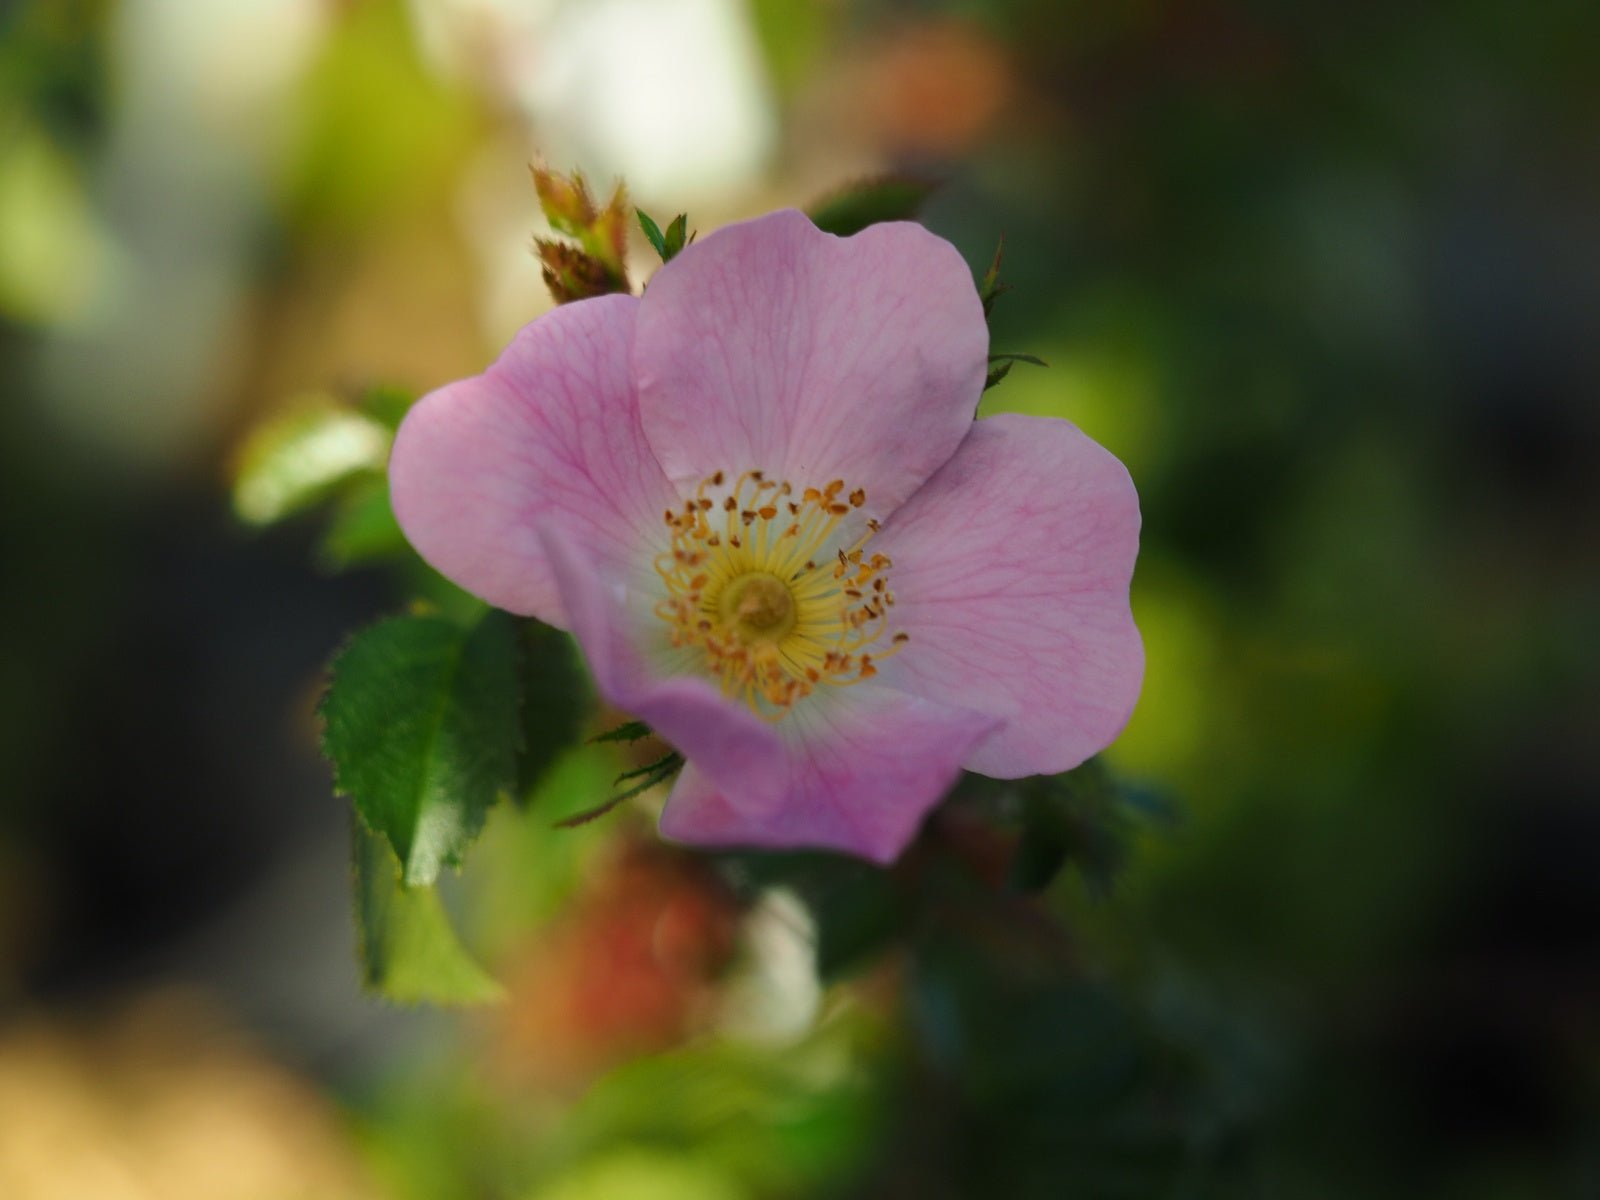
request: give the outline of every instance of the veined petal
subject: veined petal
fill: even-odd
[[[641,302],[633,360],[644,430],[669,477],[686,493],[713,472],[759,469],[799,486],[823,486],[835,478],[867,489],[867,512],[883,519],[952,454],[972,422],[986,373],[987,327],[970,271],[953,246],[913,223],[884,223],[844,240],[822,232],[798,211],[786,210],[717,231],[660,268]]]
[[[1122,464],[1067,420],[999,414],[976,423],[957,453],[888,523],[877,542],[894,561],[896,627],[911,636],[904,650],[883,666],[881,681],[938,701],[961,704],[999,717],[1004,724],[963,763],[970,770],[1002,778],[1069,770],[1109,744],[1125,725],[1139,692],[1145,658],[1128,600],[1140,524],[1137,493]]]
[[[496,606],[565,627],[570,623],[537,533],[540,525],[559,524],[613,575],[648,570],[663,511],[677,500],[644,438],[628,364],[638,300],[618,294],[562,306],[524,327],[488,371],[431,392],[410,411],[397,434],[390,462],[391,495],[397,520],[416,550],[448,579]]]
[[[701,675],[664,675],[659,665],[670,657],[663,623],[650,611],[655,597],[617,576],[604,577],[581,554],[559,526],[550,525],[540,531],[544,551],[560,587],[562,601],[571,618],[571,630],[581,646],[601,694],[608,702],[638,717],[716,780],[737,787],[742,808],[755,817],[781,802],[789,787],[789,769],[777,731],[744,705],[723,695],[719,688]]]
[[[797,706],[780,725],[790,769],[790,787],[779,805],[757,813],[741,800],[749,781],[734,773],[713,778],[694,758],[678,779],[660,820],[663,835],[681,841],[712,846],[808,847],[838,850],[885,863],[893,861],[915,835],[925,815],[957,780],[962,759],[997,726],[994,718],[875,685],[857,685]]]

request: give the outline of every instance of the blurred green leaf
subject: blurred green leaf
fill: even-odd
[[[402,1004],[474,1005],[503,999],[503,989],[466,953],[455,935],[437,892],[431,887],[409,887],[401,881],[399,864],[385,839],[366,830],[358,819],[352,822],[354,882],[363,981],[369,989]]]
[[[749,901],[772,888],[791,890],[804,904],[816,926],[816,970],[825,983],[847,976],[908,931],[916,915],[914,890],[894,872],[846,855],[820,851],[732,853],[721,855],[718,862],[731,887]]]
[[[432,884],[444,865],[457,865],[499,795],[510,792],[516,780],[519,728],[516,623],[509,615],[491,609],[470,629],[432,615],[391,618],[356,634],[333,661],[329,687],[320,709],[324,722],[323,749],[333,763],[337,791],[349,795],[366,827],[386,837],[403,865],[403,880],[409,885]]]
[[[823,3],[795,3],[791,0],[751,0],[749,13],[768,68],[778,89],[787,96],[804,87],[819,61],[827,51],[833,31],[846,14],[843,6]]]
[[[358,402],[359,409],[377,420],[392,431],[397,430],[401,422],[418,398],[413,391],[392,385],[378,384],[367,388],[361,395]]]
[[[914,219],[937,184],[933,181],[904,176],[886,176],[860,181],[846,186],[822,198],[810,207],[808,214],[820,230],[842,236],[849,236],[877,223]]]
[[[384,477],[354,481],[339,501],[318,548],[318,555],[323,564],[334,570],[343,570],[396,557],[408,551],[408,544],[390,506],[388,484]]]
[[[587,706],[586,686],[570,636],[535,620],[521,621],[520,636],[522,648],[522,746],[518,761],[516,796],[520,803],[529,801],[556,760],[577,742]]]
[[[572,1109],[549,1147],[566,1165],[596,1161],[623,1145],[642,1151],[663,1150],[713,1167],[740,1186],[740,1195],[777,1196],[831,1195],[872,1145],[880,1123],[872,1079],[861,1072],[840,1070],[839,1064],[857,1053],[849,1043],[863,1032],[846,1013],[825,1028],[781,1054],[723,1039],[633,1061],[597,1082]]]
[[[233,507],[239,518],[253,525],[264,526],[323,501],[349,481],[384,470],[392,437],[391,429],[372,416],[319,398],[299,405],[256,428],[241,448],[233,489]]]
[[[1021,808],[1021,837],[1012,868],[1012,884],[1022,891],[1036,891],[1048,886],[1069,862],[1080,872],[1092,896],[1108,896],[1128,856],[1138,824],[1136,808],[1123,798],[1122,791],[1098,757],[1065,774],[1022,780],[1019,789]]]

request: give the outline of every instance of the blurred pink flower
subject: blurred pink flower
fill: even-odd
[[[1123,465],[1065,420],[1004,415],[973,421],[986,373],[987,325],[969,270],[953,247],[915,224],[880,224],[846,240],[819,232],[801,212],[783,211],[714,232],[661,268],[642,297],[608,296],[563,306],[527,326],[485,374],[440,388],[419,402],[398,432],[391,463],[393,508],[412,545],[446,577],[493,604],[572,631],[607,701],[646,720],[687,758],[660,820],[666,837],[708,845],[835,848],[885,862],[895,857],[962,768],[1003,778],[1067,770],[1103,748],[1125,725],[1141,683],[1144,651],[1127,602],[1139,531],[1138,497]]]

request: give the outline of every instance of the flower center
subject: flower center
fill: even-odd
[[[796,607],[793,594],[785,582],[767,572],[754,572],[733,579],[723,588],[716,604],[724,625],[732,630],[746,644],[764,640],[778,642],[793,629],[796,622]]]
[[[672,645],[693,650],[728,695],[738,696],[763,716],[776,720],[821,684],[847,685],[876,675],[876,663],[898,651],[909,635],[897,632],[885,646],[869,652],[883,637],[894,596],[887,583],[888,556],[863,551],[880,525],[868,518],[863,532],[846,546],[839,527],[843,519],[866,504],[863,488],[847,493],[842,480],[798,493],[789,483],[769,482],[761,471],[748,471],[727,488],[723,471],[706,478],[680,511],[665,512],[672,548],[658,557],[655,565],[668,593],[654,610],[670,627]]]

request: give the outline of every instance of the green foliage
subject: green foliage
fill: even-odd
[[[733,853],[722,856],[720,866],[735,891],[750,900],[769,888],[785,888],[801,899],[815,924],[817,971],[825,983],[843,979],[898,939],[904,939],[916,919],[914,890],[901,867],[884,868],[853,857],[824,851]]]
[[[408,544],[390,506],[387,479],[378,477],[352,481],[337,500],[318,548],[318,560],[330,569],[341,570],[392,559],[408,552]]]
[[[641,209],[635,209],[641,227],[647,238],[664,262],[670,261],[693,238],[686,235],[687,225],[687,215],[681,213],[672,220],[664,234],[653,219]]]
[[[803,88],[816,64],[824,59],[833,40],[835,31],[847,14],[842,6],[812,3],[795,3],[791,0],[751,0],[749,14],[767,67],[779,92],[788,97]]]
[[[359,410],[376,420],[392,431],[397,430],[401,422],[417,400],[417,396],[410,390],[386,384],[378,384],[366,388],[359,396],[356,403]]]
[[[386,840],[352,821],[355,903],[364,986],[398,1003],[450,1005],[478,1004],[502,999],[502,988],[462,949],[434,888],[407,886],[400,877],[400,866]]]
[[[233,508],[242,521],[258,526],[268,525],[327,500],[347,483],[376,477],[386,465],[393,429],[371,414],[355,410],[323,396],[299,403],[258,427],[241,447],[234,481]]]
[[[520,621],[522,703],[521,708],[522,744],[518,760],[516,796],[520,803],[529,802],[557,759],[578,741],[584,717],[585,683],[571,636],[532,620]]]
[[[1022,891],[1038,891],[1049,885],[1069,863],[1077,869],[1093,897],[1107,897],[1127,859],[1133,841],[1142,825],[1153,821],[1168,826],[1176,820],[1173,810],[1153,796],[1120,787],[1097,757],[1075,769],[1059,775],[989,783],[996,800],[1018,822],[1020,837],[1011,872],[1011,884]]]
[[[860,1035],[846,1017],[780,1056],[724,1039],[629,1063],[598,1082],[572,1110],[550,1149],[555,1166],[604,1162],[620,1144],[634,1151],[668,1153],[701,1166],[740,1195],[808,1195],[852,1170],[870,1143],[877,1121],[871,1082],[831,1066],[858,1049],[849,1043]]]
[[[508,614],[489,610],[470,628],[433,616],[404,616],[383,621],[356,634],[333,661],[328,691],[321,706],[324,751],[333,763],[337,790],[350,796],[366,828],[387,838],[403,866],[403,880],[410,885],[432,884],[444,865],[454,865],[481,828],[490,806],[516,784],[519,737],[516,624]]]
[[[925,201],[937,185],[934,181],[907,176],[884,176],[850,184],[822,198],[808,209],[808,215],[820,230],[842,236],[849,236],[877,223],[915,219]]]

